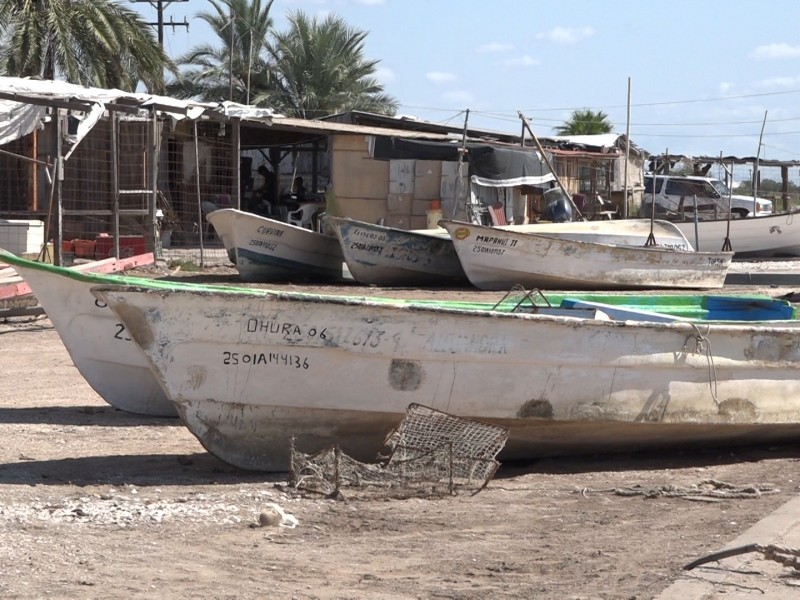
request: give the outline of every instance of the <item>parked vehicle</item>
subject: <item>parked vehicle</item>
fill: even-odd
[[[731,211],[735,217],[762,216],[773,214],[773,203],[769,199],[733,194],[723,181],[709,177],[678,175],[651,175],[645,175],[645,190],[644,201],[648,204],[653,201],[653,188],[655,179],[655,201],[657,206],[673,212],[694,212],[694,202],[696,197],[698,211],[712,211],[720,215],[727,215],[729,196]],[[756,209],[754,214],[754,203]]]

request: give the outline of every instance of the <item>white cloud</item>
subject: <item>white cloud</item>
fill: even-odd
[[[723,95],[727,95],[733,90],[734,86],[734,84],[727,82],[721,82],[719,85],[719,89],[721,94]]]
[[[754,87],[762,89],[766,88],[770,89],[781,88],[796,88],[800,83],[800,77],[784,76],[782,77],[773,77],[755,82]]]
[[[768,60],[775,59],[789,59],[800,58],[800,46],[792,46],[786,43],[776,43],[757,47],[750,55],[752,58]]]
[[[467,107],[471,106],[475,104],[475,98],[472,93],[466,90],[458,90],[444,93],[442,96],[443,100],[449,104],[458,106]]]
[[[523,56],[511,59],[505,60],[504,63],[507,67],[530,67],[539,65],[542,62],[538,59],[534,58],[527,55],[523,55]]]
[[[378,66],[374,72],[374,76],[380,83],[385,84],[393,83],[396,79],[395,73],[390,68]]]
[[[430,81],[436,84],[440,84],[453,82],[457,80],[456,75],[446,72],[428,72],[425,77]]]
[[[590,25],[578,28],[572,28],[556,27],[547,32],[536,34],[536,38],[547,40],[557,43],[572,44],[593,36],[596,32]]]
[[[494,53],[505,52],[513,49],[513,45],[506,43],[492,42],[481,45],[475,50],[480,53]]]

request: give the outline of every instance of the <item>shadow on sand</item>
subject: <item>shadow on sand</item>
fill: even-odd
[[[261,473],[245,471],[226,464],[206,452],[188,454],[167,454],[96,456],[47,460],[23,459],[19,462],[0,465],[0,485],[76,485],[80,486],[107,485],[163,486],[170,485],[234,484],[256,482],[278,482],[286,480],[287,473]]]
[[[556,457],[549,457],[528,461],[515,461],[503,462],[495,477],[497,479],[510,478],[526,474],[574,474],[611,471],[615,472],[626,471],[695,468],[776,459],[791,459],[800,460],[800,447],[796,444],[771,446],[742,446],[693,449],[665,449],[642,452],[634,452]]]
[[[180,421],[175,417],[163,417],[135,414],[126,412],[108,405],[87,405],[85,406],[54,406],[19,408],[0,407],[0,424],[40,424],[121,427],[156,426],[180,426]]]

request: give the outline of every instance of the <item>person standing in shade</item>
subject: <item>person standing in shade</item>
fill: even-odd
[[[302,177],[299,176],[295,178],[293,185],[293,194],[298,204],[305,202],[306,198],[306,189],[304,185],[304,182]]]

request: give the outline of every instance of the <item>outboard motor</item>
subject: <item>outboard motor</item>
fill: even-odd
[[[572,204],[560,188],[553,188],[548,190],[544,194],[545,206],[543,214],[543,219],[558,223],[571,221],[575,218]]]

